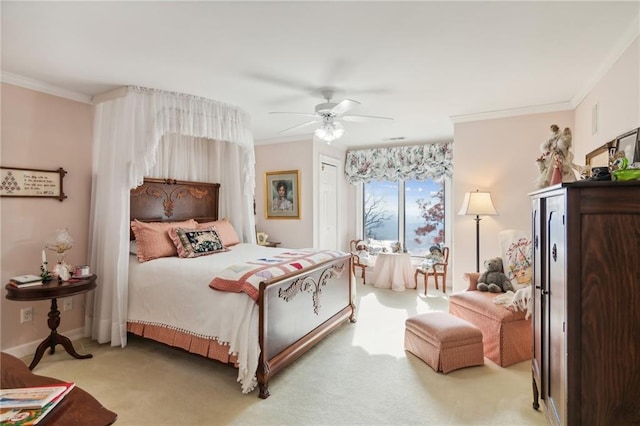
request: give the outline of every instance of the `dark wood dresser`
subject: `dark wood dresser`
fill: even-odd
[[[533,351],[532,361],[534,408],[538,409],[541,398],[548,421],[552,424],[581,425],[623,425],[640,424],[640,182],[580,182],[557,185],[532,193],[532,220],[534,276]]]

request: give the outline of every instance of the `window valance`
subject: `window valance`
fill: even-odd
[[[345,175],[348,182],[354,184],[376,180],[386,180],[390,181],[414,179],[423,180],[429,179],[438,180],[452,177],[452,142],[442,144],[429,144],[409,146],[402,146],[357,150],[351,150],[347,152],[345,170]]]

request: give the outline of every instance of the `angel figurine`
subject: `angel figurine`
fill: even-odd
[[[573,153],[571,152],[572,140],[572,134],[570,128],[565,128],[561,133],[558,126],[554,124],[550,126],[552,134],[541,146],[542,155],[536,160],[540,173],[536,184],[537,188],[543,188],[547,186],[563,182],[572,182],[577,181],[573,170],[581,170],[580,166],[573,164]]]

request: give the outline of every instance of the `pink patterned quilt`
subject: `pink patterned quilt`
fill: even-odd
[[[243,292],[250,296],[255,302],[259,298],[259,285],[262,281],[280,276],[342,256],[347,253],[335,250],[301,249],[281,253],[272,257],[266,257],[230,266],[221,271],[208,285],[213,289],[232,292]]]

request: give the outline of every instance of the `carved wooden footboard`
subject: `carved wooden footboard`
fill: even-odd
[[[319,264],[312,269],[308,269],[261,283],[259,297],[260,314],[259,319],[259,340],[261,351],[257,374],[260,399],[269,397],[268,385],[269,379],[280,370],[307,351],[346,320],[355,321],[355,307],[353,303],[350,262],[352,257],[346,253],[344,256]]]

